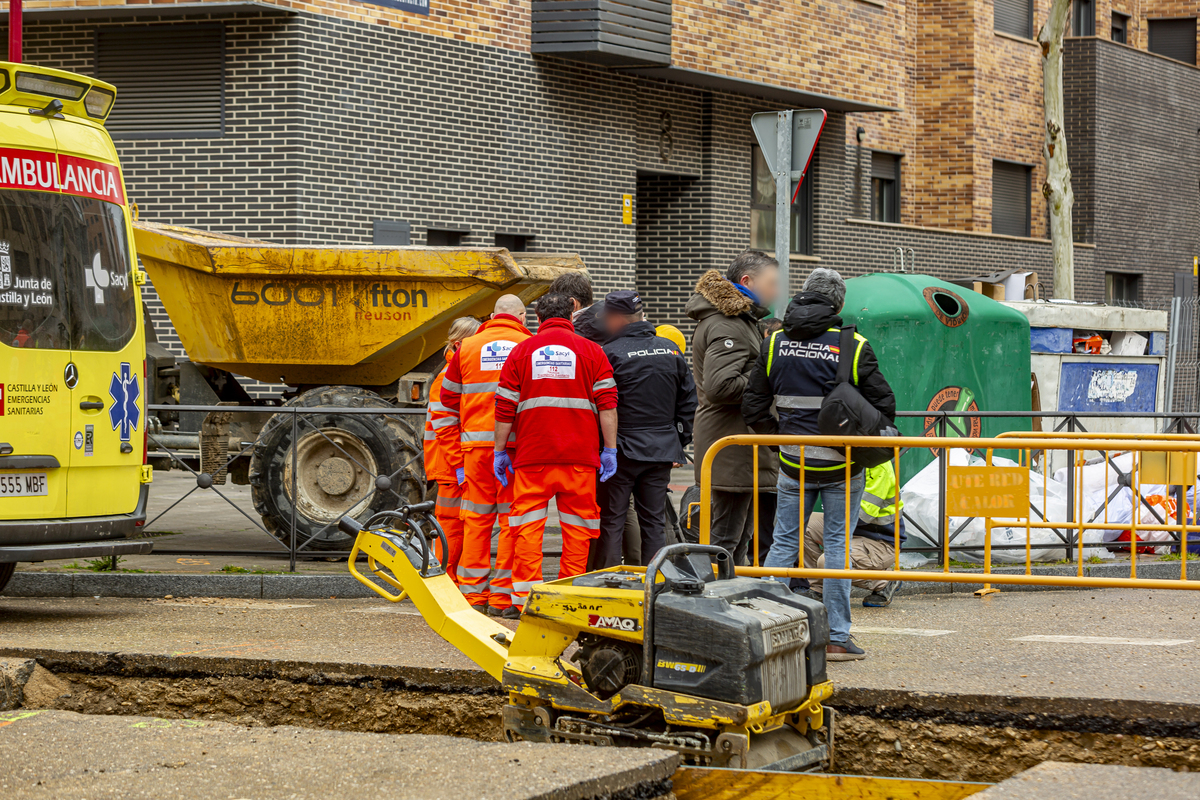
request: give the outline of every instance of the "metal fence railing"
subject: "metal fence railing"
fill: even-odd
[[[852,569],[849,541],[845,542],[845,564],[821,570],[803,565],[804,519],[798,519],[800,545],[796,567],[739,567],[739,575],[820,579],[889,580],[1082,587],[1200,589],[1200,580],[1188,580],[1187,552],[1197,528],[1194,509],[1200,436],[1173,434],[1152,436],[1055,433],[1028,435],[1015,433],[1003,438],[916,437],[730,436],[717,441],[706,453],[701,468],[700,541],[707,544],[712,516],[711,485],[713,460],[721,450],[733,446],[797,448],[800,465],[816,447],[824,452],[811,457],[829,459],[830,450],[844,454],[845,469],[838,468],[846,520],[857,519],[858,509],[852,507],[851,466],[855,447],[889,448],[898,473],[903,450],[927,446],[940,449],[940,500],[937,548],[941,571],[900,570],[900,522],[905,512],[895,503],[893,530],[894,564],[891,570]],[[1032,467],[1038,456],[1054,450],[1068,453],[1076,488],[1098,481],[1094,475],[1084,475],[1087,468],[1102,465],[1104,476],[1103,514],[1086,515],[1080,490],[1056,513],[1048,495],[1049,480],[1041,480],[1042,502],[1030,491]],[[1085,576],[1084,554],[1088,547],[1104,544],[1103,533],[1114,530],[1130,531],[1130,572],[1127,578]],[[1180,553],[1180,579],[1137,578],[1139,533],[1168,537],[1154,544],[1172,543]],[[1064,549],[1075,554],[1076,575],[1037,575],[1032,572],[1033,531],[1050,531],[1060,538]],[[984,519],[985,533],[982,546],[982,572],[951,570],[954,536],[966,526],[962,520]],[[1129,466],[1114,483],[1129,488],[1138,500],[1131,503],[1130,520],[1110,520],[1108,486],[1114,452],[1129,456]],[[1024,550],[1024,574],[993,573],[992,552],[1002,547]],[[1141,501],[1144,484],[1163,485],[1177,499],[1161,513],[1147,514]],[[993,530],[999,526],[1024,537],[1020,544],[994,546]],[[1016,451],[1017,461],[1001,466],[996,462],[996,451]],[[974,455],[974,463],[948,464],[954,450]],[[1103,462],[1095,465],[1083,457],[1090,452],[1103,453]],[[805,494],[806,471],[800,468],[799,497]],[[839,483],[830,472],[826,485]]]
[[[150,405],[148,412],[197,412],[229,422],[227,417],[235,415],[246,423],[241,427],[223,428],[214,439],[203,432],[147,431],[149,455],[191,475],[195,483],[161,510],[149,517],[143,529],[145,536],[163,532],[156,526],[188,507],[185,502],[198,492],[212,492],[278,545],[276,549],[221,549],[156,547],[154,553],[168,555],[288,556],[289,570],[295,571],[297,557],[348,558],[354,540],[337,530],[337,522],[344,513],[362,517],[374,511],[424,499],[423,454],[420,446],[425,409],[343,407]],[[231,476],[235,482],[251,484],[250,503],[222,489]],[[247,439],[237,438],[237,430],[254,431]],[[388,430],[401,432],[389,438]]]

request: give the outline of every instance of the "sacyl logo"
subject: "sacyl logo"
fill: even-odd
[[[121,273],[110,273],[101,265],[101,255],[97,252],[94,256],[91,266],[84,266],[86,287],[94,289],[95,305],[103,305],[105,301],[104,291],[111,285],[124,289],[128,286],[128,277]]]

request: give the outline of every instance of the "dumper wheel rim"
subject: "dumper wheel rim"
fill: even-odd
[[[292,447],[284,455],[283,490],[290,501],[297,502],[298,510],[310,519],[334,523],[344,515],[358,516],[365,510],[375,486],[375,476],[378,472],[378,463],[368,444],[359,436],[336,427],[328,427],[301,434],[299,443],[294,446],[296,470],[295,487],[299,500],[293,495]]]
[[[325,386],[310,390],[290,399],[284,406],[304,408],[296,438],[301,443],[333,428],[358,450],[369,451],[374,463],[373,471],[389,485],[351,503],[348,511],[360,522],[378,511],[422,501],[425,489],[421,442],[424,421],[422,415],[402,414],[395,406],[374,392],[352,386]],[[254,506],[268,532],[290,548],[293,515],[296,523],[296,548],[308,552],[348,551],[354,540],[339,530],[331,513],[317,513],[310,517],[303,509],[303,503],[292,503],[291,470],[293,419],[291,412],[272,415],[256,440],[251,456],[249,475]],[[382,415],[355,415],[333,412],[329,408],[386,408],[397,413]],[[333,471],[346,474],[344,465]],[[362,467],[370,466],[360,458]]]

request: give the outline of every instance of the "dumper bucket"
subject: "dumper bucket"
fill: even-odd
[[[512,292],[528,303],[546,292],[551,281],[562,273],[585,268],[576,254],[512,253],[502,248],[290,246],[141,221],[134,223],[137,252],[191,360],[265,382],[304,385],[340,384],[381,387],[395,381],[443,348],[449,323],[460,315],[487,316],[500,295]]]

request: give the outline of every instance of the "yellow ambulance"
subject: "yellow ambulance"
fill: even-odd
[[[150,541],[136,538],[144,521],[151,471],[145,464],[145,334],[139,287],[144,281],[135,256],[129,206],[114,145],[103,125],[117,96],[114,86],[84,76],[18,63],[0,62],[0,591],[9,580],[17,562],[149,552]]]

